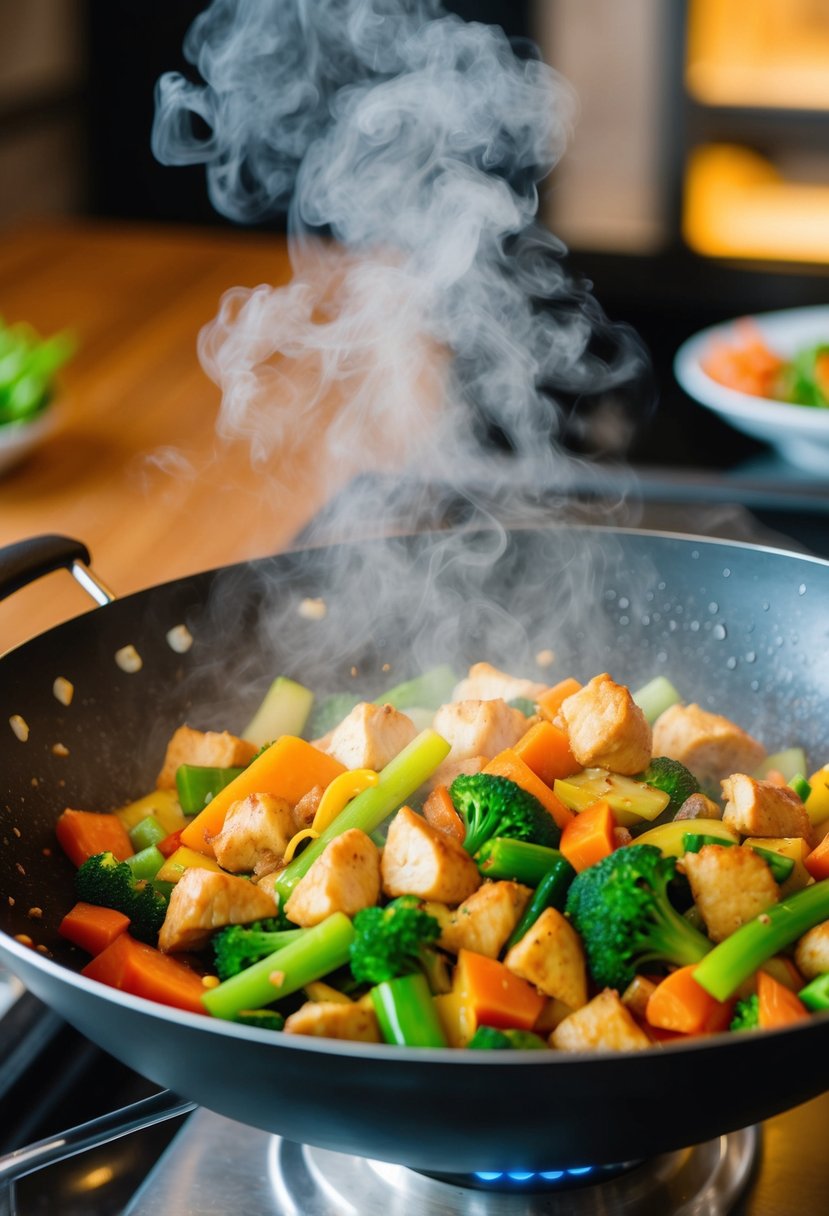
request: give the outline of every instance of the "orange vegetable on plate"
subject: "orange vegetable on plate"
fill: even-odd
[[[267,793],[281,797],[293,805],[316,785],[327,787],[329,783],[347,769],[340,762],[298,737],[283,736],[250,763],[244,771],[220,791],[210,802],[181,832],[181,844],[209,855],[213,854],[211,840],[221,831],[227,811],[234,802],[255,793]]]
[[[572,814],[557,797],[551,788],[542,781],[512,748],[507,748],[494,757],[484,768],[485,773],[507,778],[536,797],[552,816],[558,826],[563,829],[573,818]]]
[[[125,932],[130,922],[128,917],[113,909],[78,901],[65,916],[58,927],[58,933],[93,956],[101,953],[121,934]]]
[[[605,858],[617,847],[615,834],[616,822],[611,808],[605,800],[597,800],[574,817],[564,828],[559,847],[561,852],[578,873]]]
[[[445,785],[438,785],[429,795],[423,805],[423,811],[424,817],[431,826],[455,838],[462,843],[465,836],[465,827],[452,802],[448,789]]]
[[[134,939],[127,933],[122,933],[83,969],[81,974],[122,991],[180,1009],[202,1014],[206,1013],[201,998],[206,990],[199,975],[185,964],[162,953],[158,950]]]
[[[56,826],[57,839],[66,854],[77,868],[89,858],[103,852],[110,852],[121,862],[135,853],[127,832],[116,814],[107,813],[103,814],[70,809],[66,809],[59,817]]]
[[[660,981],[647,1003],[646,1016],[648,1023],[656,1028],[689,1034],[705,1034],[727,1029],[732,1018],[733,1001],[718,1001],[703,989],[694,978],[695,964],[679,968]]]
[[[542,721],[533,725],[514,746],[513,750],[546,785],[551,786],[556,779],[562,779],[572,775],[580,768],[570,749],[568,736],[565,731],[548,721]]]
[[[702,368],[710,377],[726,387],[754,396],[769,397],[774,395],[776,382],[785,364],[784,360],[768,347],[759,330],[749,320],[743,320],[736,325],[737,338],[733,343],[713,342],[702,362]]]

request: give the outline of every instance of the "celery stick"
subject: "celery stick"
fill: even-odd
[[[131,843],[136,852],[157,844],[166,838],[169,834],[154,816],[148,815],[132,828],[128,832]]]
[[[728,999],[764,962],[794,942],[812,927],[829,917],[829,880],[824,880],[803,889],[770,908],[742,926],[714,948],[696,967],[694,978],[709,994],[721,1001]]]
[[[505,837],[496,837],[486,841],[476,853],[475,860],[481,873],[489,879],[516,881],[528,886],[537,887],[549,870],[565,859],[558,849]]]
[[[126,863],[131,869],[133,876],[136,880],[149,880],[154,879],[164,864],[165,858],[155,845],[150,845],[126,859]]]
[[[416,972],[380,984],[371,989],[371,997],[383,1040],[388,1043],[400,1046],[417,1047],[443,1047],[448,1046],[427,982],[422,974]]]
[[[215,1017],[233,1020],[241,1011],[263,1008],[347,963],[354,932],[351,920],[338,911],[319,924],[310,928],[299,938],[203,994],[202,1000],[208,1012]]]
[[[315,695],[305,687],[286,677],[280,676],[274,680],[255,714],[242,733],[242,737],[260,747],[285,735],[300,736],[309,717]]]
[[[632,694],[635,702],[643,712],[648,722],[652,725],[661,714],[671,706],[681,701],[681,696],[674,686],[664,676],[658,676]]]
[[[331,841],[349,829],[357,828],[369,835],[422,784],[446,757],[451,745],[433,730],[427,730],[422,732],[379,773],[379,783],[357,795],[319,836],[282,871],[275,885],[280,904],[284,905],[292,890]]]
[[[389,704],[398,709],[404,710],[408,707],[417,707],[435,710],[449,698],[458,680],[454,672],[448,665],[442,665],[429,670],[418,677],[397,685],[376,700],[375,705]]]
[[[807,772],[807,760],[803,749],[799,747],[792,747],[767,756],[756,772],[757,779],[764,779],[772,770],[781,773],[785,781],[789,782],[798,775]]]

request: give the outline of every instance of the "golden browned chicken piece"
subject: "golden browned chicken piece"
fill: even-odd
[[[635,775],[647,767],[652,755],[651,729],[628,689],[614,682],[606,672],[593,678],[580,690],[564,700],[561,707],[561,715],[568,733],[571,750],[577,762],[585,767],[603,767],[620,774]]]
[[[323,741],[318,741],[318,746],[340,762],[348,769],[367,768],[379,771],[387,764],[415,738],[417,730],[410,718],[390,705],[379,706],[369,702],[360,702]]]
[[[744,835],[767,837],[801,837],[810,842],[812,834],[811,823],[800,796],[787,786],[779,786],[768,781],[755,779],[744,773],[736,772],[722,781],[722,791],[726,801],[722,820]]]
[[[514,745],[528,729],[527,717],[519,710],[508,706],[504,700],[497,698],[485,700],[468,700],[444,704],[437,710],[433,722],[433,729],[451,744],[451,750],[442,767],[448,771],[448,766],[471,757],[483,756],[490,759],[503,750]],[[442,777],[440,783],[447,783]]]
[[[248,880],[228,874],[195,867],[187,868],[173,889],[164,922],[159,935],[159,949],[169,952],[197,949],[204,945],[214,931],[232,924],[245,924],[276,914],[274,896]]]
[[[342,912],[351,917],[359,911],[376,903],[380,894],[380,854],[372,840],[361,830],[352,828],[333,839],[295,887],[285,905],[285,913],[291,921],[303,927],[316,925],[335,912]]]
[[[380,1042],[381,1038],[376,1016],[373,1010],[360,1003],[320,1002],[308,1001],[286,1019],[284,1029],[286,1033],[365,1042]]]
[[[550,1045],[563,1051],[625,1051],[648,1049],[651,1042],[621,1001],[617,992],[611,989],[606,989],[588,1003],[561,1021],[549,1038]]]
[[[556,998],[575,1011],[587,1003],[587,977],[585,957],[579,936],[561,912],[552,907],[546,909],[520,940],[507,954],[504,961],[509,970],[532,984],[547,996]]]
[[[164,762],[156,783],[159,789],[174,789],[176,785],[176,771],[181,764],[223,768],[230,767],[242,767],[248,764],[258,750],[255,745],[227,732],[203,732],[184,725],[175,730],[168,744]]]
[[[225,869],[234,873],[271,871],[283,856],[288,842],[295,833],[294,818],[290,804],[284,799],[270,794],[253,794],[232,804],[227,813],[221,832],[211,840],[217,862]]]
[[[822,922],[811,929],[799,939],[795,952],[795,964],[806,980],[810,980],[824,973],[829,973],[829,920]]]
[[[455,910],[436,917],[441,926],[440,946],[456,955],[463,948],[491,958],[497,958],[519,921],[532,894],[531,888],[512,881],[485,882]],[[425,911],[432,913],[432,905],[427,905]]]
[[[670,707],[655,721],[653,732],[653,756],[664,756],[677,760],[686,766],[704,786],[712,788],[729,773],[755,770],[765,757],[765,747],[740,727],[723,716],[702,709],[699,705],[693,703],[685,706],[676,704]]]
[[[690,885],[695,903],[705,922],[708,934],[713,941],[720,942],[741,926],[778,902],[779,889],[767,863],[750,848],[713,845],[705,845],[698,853],[685,853],[683,866]]]
[[[471,666],[466,677],[453,690],[452,701],[501,699],[506,702],[521,698],[533,701],[546,689],[546,685],[523,678],[513,676],[498,669],[486,662],[481,662]]]
[[[382,858],[382,881],[385,894],[392,897],[408,894],[454,906],[463,902],[481,885],[481,876],[474,861],[457,840],[434,828],[408,807],[403,807],[391,821]]]

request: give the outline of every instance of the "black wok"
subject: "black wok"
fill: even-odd
[[[483,656],[531,674],[539,648],[555,648],[556,664],[547,674],[589,676],[602,669],[634,685],[664,671],[688,698],[713,706],[760,734],[770,748],[801,742],[815,765],[829,759],[829,611],[829,563],[766,549],[662,535],[585,529],[531,530],[513,532],[492,568],[481,558],[493,548],[492,537],[413,538],[294,553],[178,580],[96,609],[8,653],[0,663],[0,957],[37,995],[98,1044],[156,1082],[227,1116],[312,1144],[436,1171],[550,1167],[622,1161],[674,1149],[768,1117],[822,1092],[828,1079],[829,1017],[771,1034],[720,1036],[634,1055],[569,1056],[401,1049],[284,1037],[173,1011],[86,981],[76,973],[86,959],[56,935],[56,924],[73,901],[71,867],[54,844],[54,821],[64,806],[108,810],[151,788],[169,732],[182,722],[239,729],[271,677],[281,670],[325,691],[349,684],[352,666],[376,688],[402,677],[401,642],[414,637],[417,662],[452,657],[457,667]],[[85,554],[81,545],[61,542],[0,557],[4,589]],[[415,574],[380,613],[366,615],[391,553],[393,570]],[[330,609],[324,622],[307,620],[296,607],[325,588]],[[131,642],[144,660],[141,671],[126,675],[113,662],[115,652]],[[186,655],[173,652],[164,636],[184,621],[196,640]],[[68,709],[55,700],[51,684],[60,674],[77,690]],[[16,713],[30,725],[29,741],[20,743],[6,723]],[[443,587],[436,610],[421,592],[428,583]],[[14,939],[26,933],[50,953],[39,953]],[[328,591],[330,570],[336,569],[337,590]]]

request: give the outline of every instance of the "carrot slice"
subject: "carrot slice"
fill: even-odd
[[[646,1017],[649,1024],[657,1028],[689,1034],[711,1033],[726,1029],[732,1019],[733,1001],[721,1002],[712,997],[694,979],[695,964],[679,968],[660,981],[647,1003]]]
[[[567,734],[565,731],[548,721],[541,721],[533,725],[515,745],[513,750],[544,783],[551,786],[556,779],[563,779],[573,774],[581,767],[572,755]]]
[[[484,768],[485,773],[506,777],[536,797],[552,816],[558,826],[563,829],[573,818],[572,814],[557,797],[551,788],[541,780],[513,749],[507,748],[494,757]]]
[[[108,851],[121,861],[133,855],[134,851],[127,832],[116,815],[109,813],[103,814],[67,809],[59,817],[56,826],[57,839],[69,858],[77,868],[91,856]]]
[[[562,853],[578,873],[595,864],[611,854],[616,847],[615,829],[616,825],[612,810],[606,801],[598,800],[587,807],[570,821],[563,830],[559,847]]]
[[[829,834],[806,856],[803,863],[811,876],[818,881],[829,878]]]
[[[541,716],[550,722],[554,721],[564,700],[581,689],[583,685],[577,680],[569,676],[543,692],[537,699],[538,710]]]
[[[538,1018],[546,1000],[533,986],[514,974],[501,962],[462,948],[459,953],[454,988],[460,994],[462,1002],[471,1012],[475,1024],[502,1028],[507,1027],[530,1030]]]
[[[294,805],[315,786],[327,787],[329,783],[347,769],[340,762],[300,738],[286,735],[282,737],[249,764],[242,773],[221,790],[211,801],[181,832],[181,843],[208,855],[213,855],[212,838],[221,831],[227,811],[234,802],[255,793],[267,793],[279,796]]]
[[[140,996],[170,1006],[198,1013],[206,1013],[200,999],[205,991],[200,977],[186,965],[133,938],[127,933],[122,933],[81,971],[83,975],[136,996]]]
[[[116,910],[79,901],[65,916],[58,927],[58,933],[92,955],[98,955],[129,927],[129,918]]]
[[[757,976],[758,1018],[760,1027],[764,1029],[774,1029],[790,1025],[810,1018],[806,1008],[795,993],[764,971],[760,971]]]
[[[465,836],[465,827],[452,802],[448,789],[445,785],[438,785],[429,795],[423,805],[423,811],[424,817],[431,826],[448,835],[454,837],[462,843]]]

